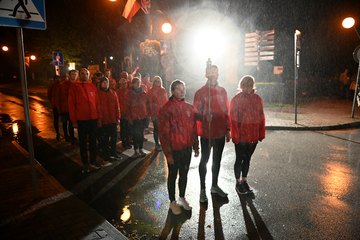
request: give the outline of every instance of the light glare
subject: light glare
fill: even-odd
[[[162,25],[162,29],[163,33],[167,34],[171,32],[172,30],[172,25],[169,23],[165,23]]]
[[[10,49],[6,46],[2,46],[2,50],[6,52]]]
[[[348,29],[354,26],[355,25],[355,21],[354,18],[350,17],[345,18],[342,22],[342,26],[347,29]]]

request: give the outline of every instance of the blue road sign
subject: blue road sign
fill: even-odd
[[[53,52],[53,65],[56,66],[63,66],[64,62],[63,55],[61,52]]]
[[[44,30],[46,29],[46,25],[45,8],[44,0],[0,0],[0,26],[18,27],[25,28]]]

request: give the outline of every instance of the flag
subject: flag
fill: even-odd
[[[132,21],[132,17],[138,12],[141,7],[141,5],[135,0],[127,0],[127,2],[124,9],[122,16],[125,18],[130,22]]]

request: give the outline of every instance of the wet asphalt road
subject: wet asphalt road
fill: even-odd
[[[248,182],[254,190],[254,196],[239,197],[234,189],[235,185],[233,166],[235,158],[233,144],[228,142],[225,146],[219,180],[219,185],[229,194],[227,199],[221,199],[210,194],[211,176],[211,161],[209,161],[207,179],[208,205],[199,205],[199,180],[197,167],[200,159],[193,157],[188,177],[188,184],[186,196],[193,208],[192,212],[185,212],[178,218],[169,213],[169,204],[166,185],[167,170],[165,161],[162,153],[149,155],[136,169],[129,172],[121,183],[116,184],[98,200],[89,204],[124,232],[133,233],[134,238],[151,239],[166,235],[174,227],[174,233],[182,239],[360,239],[360,229],[358,225],[360,221],[360,130],[347,130],[343,131],[311,132],[292,131],[267,131],[266,139],[258,145],[251,163]],[[30,105],[32,119],[42,139],[54,137],[51,127],[51,114],[42,100],[32,99]],[[8,113],[15,119],[21,119],[21,102],[17,97],[1,95],[0,111]],[[119,218],[127,220],[125,224]],[[119,165],[119,169],[127,166]],[[132,163],[128,160],[125,164]]]

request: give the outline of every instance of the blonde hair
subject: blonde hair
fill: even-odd
[[[155,82],[155,81],[159,81],[161,85],[161,87],[163,87],[162,80],[160,76],[154,76],[152,84],[153,87]]]

